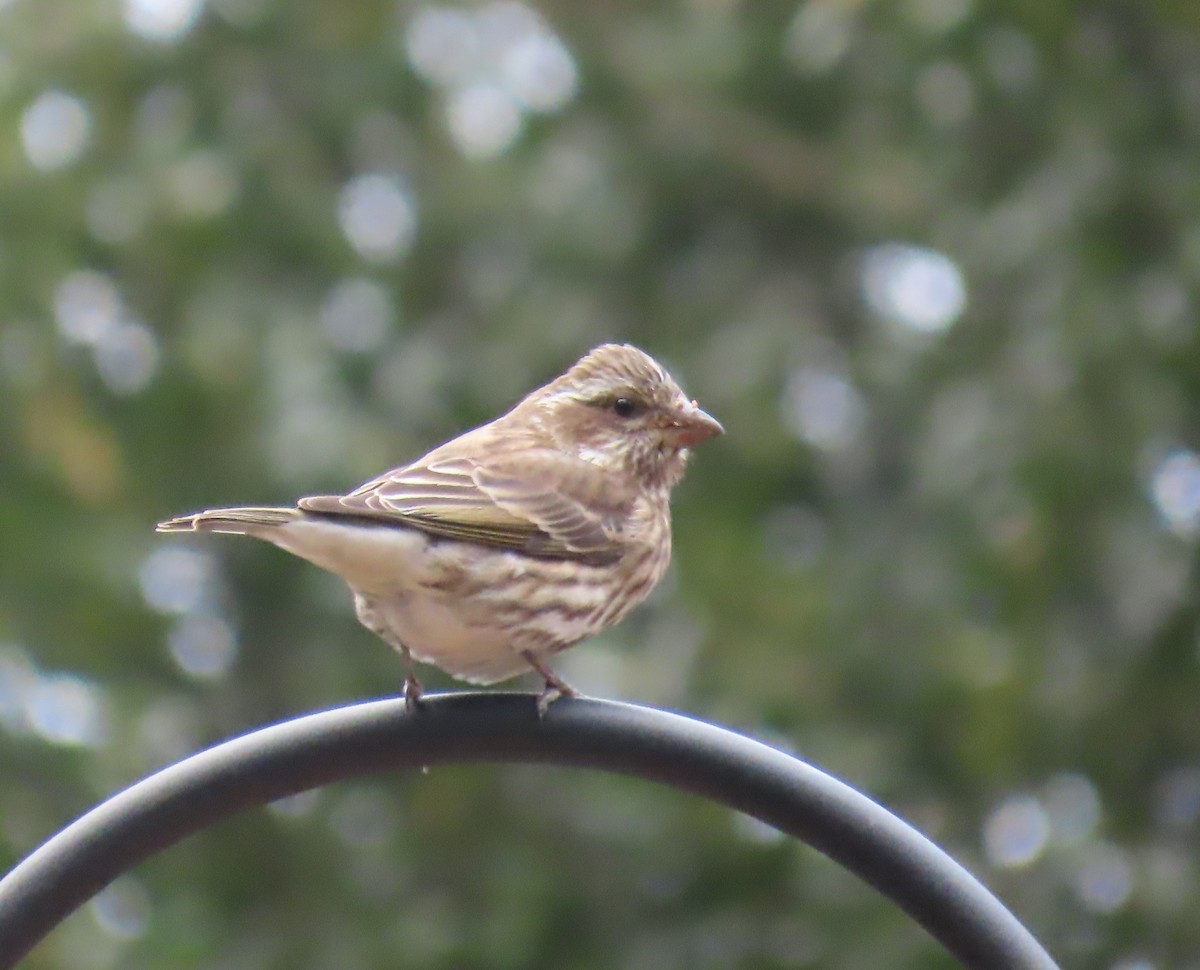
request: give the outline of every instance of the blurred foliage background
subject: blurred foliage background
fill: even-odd
[[[250,540],[156,537],[155,520],[195,509],[346,489],[501,411],[599,341],[632,340],[665,362],[729,433],[700,451],[676,500],[676,566],[661,592],[618,630],[563,657],[561,673],[585,692],[687,711],[798,752],[898,810],[984,878],[1067,967],[1200,968],[1200,626],[1195,544],[1200,533],[1200,9],[1190,0],[1115,3],[1015,0],[861,0],[427,4],[389,0],[0,0],[0,864],[6,868],[104,796],[206,745],[291,715],[399,691],[402,666],[356,622],[339,581]],[[26,963],[33,970],[463,967],[933,967],[951,964],[896,908],[813,852],[722,810],[629,780],[544,769],[463,768],[335,786],[226,823],[136,869],[62,926]]]

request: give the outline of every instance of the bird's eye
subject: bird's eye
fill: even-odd
[[[630,418],[636,415],[640,409],[639,405],[634,399],[627,397],[618,397],[613,400],[612,405],[613,410],[616,415],[622,418]]]

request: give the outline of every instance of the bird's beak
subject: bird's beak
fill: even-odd
[[[667,428],[669,434],[681,447],[692,447],[706,440],[724,433],[724,428],[717,420],[704,411],[694,401],[674,415]]]

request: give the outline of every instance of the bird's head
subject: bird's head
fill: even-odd
[[[646,485],[672,487],[682,476],[690,448],[723,432],[721,425],[689,399],[666,371],[648,355],[631,345],[605,344],[591,351],[559,378],[530,395],[520,409],[531,408],[531,415],[558,448],[605,468],[633,475]]]

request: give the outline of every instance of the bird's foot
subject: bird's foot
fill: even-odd
[[[545,717],[551,704],[562,697],[577,697],[578,693],[544,664],[530,651],[523,651],[522,656],[543,679],[545,683],[544,687],[537,697],[536,706],[538,718],[541,719]]]
[[[569,697],[573,698],[579,696],[577,691],[556,678],[556,682],[547,681],[543,689],[537,697],[536,706],[538,718],[541,719],[545,717],[551,704],[563,697]]]
[[[416,675],[410,672],[407,676],[405,682],[404,694],[406,711],[410,714],[419,712],[422,706],[421,699],[425,693],[423,687]]]

